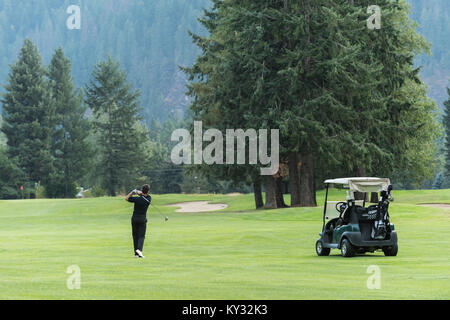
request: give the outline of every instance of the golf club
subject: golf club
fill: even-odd
[[[155,208],[158,213],[163,217],[164,217],[164,218],[167,223],[168,219],[168,216],[164,216],[157,208],[158,207],[156,207],[152,204],[150,205],[154,208]]]

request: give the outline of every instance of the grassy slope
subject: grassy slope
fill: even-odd
[[[316,257],[314,245],[321,228],[321,208],[293,208],[281,210],[253,210],[253,197],[249,195],[235,197],[206,195],[167,195],[154,197],[154,204],[159,205],[186,201],[205,200],[228,203],[230,207],[220,212],[192,214],[174,213],[175,208],[158,208],[171,217],[167,223],[151,207],[149,219],[149,234],[145,248],[146,260],[132,258],[130,227],[130,205],[121,199],[0,201],[0,299],[394,299],[450,299],[450,252],[448,234],[450,228],[449,209],[416,207],[415,203],[450,202],[450,190],[435,191],[400,191],[395,193],[396,201],[391,206],[391,216],[399,233],[399,256],[385,258],[381,252],[348,259],[342,258],[335,249],[330,257]],[[368,265],[379,265],[382,273],[381,290],[368,290],[365,284],[369,276],[366,272]],[[81,267],[82,290],[66,289],[67,269],[71,264]],[[331,199],[339,200],[338,193],[332,192]],[[323,193],[319,193],[318,200],[323,203]]]

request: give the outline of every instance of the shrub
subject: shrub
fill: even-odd
[[[35,193],[36,199],[42,199],[46,198],[47,194],[46,196],[46,190],[44,186],[40,185],[39,184],[36,188],[36,195]]]
[[[93,197],[103,197],[107,195],[107,194],[106,190],[98,186],[94,186],[91,190],[91,193]]]

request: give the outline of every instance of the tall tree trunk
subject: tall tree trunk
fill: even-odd
[[[68,198],[72,198],[71,197],[69,190],[69,187],[70,183],[69,183],[68,179],[66,179],[65,184],[65,198],[70,199]]]
[[[113,170],[112,171],[110,167],[109,172],[109,181],[108,190],[109,196],[114,197],[116,196],[115,187],[115,178]]]
[[[65,178],[64,176],[65,182],[65,197],[67,198],[71,198],[70,191],[70,169],[68,165],[66,165],[65,168]]]
[[[291,199],[291,206],[299,206],[300,203],[299,190],[300,189],[299,182],[298,161],[297,152],[290,152],[288,156],[289,178],[290,189]],[[277,180],[277,187],[278,191],[277,195],[278,205],[281,207],[287,207],[284,201],[283,192],[282,177],[280,176]],[[288,14],[289,12],[289,5],[288,0],[283,0],[283,5],[285,13]],[[285,42],[285,47],[291,50],[291,40],[288,38]],[[289,28],[287,25],[285,28],[287,34]]]
[[[280,177],[275,178],[276,186],[275,194],[276,196],[277,208],[286,208],[287,206],[284,201],[283,190],[283,177],[280,176]]]
[[[290,152],[288,156],[289,178],[289,184],[291,199],[291,206],[299,206],[300,204],[300,187],[299,172],[298,165],[299,161],[298,158],[298,154],[295,152]]]
[[[283,208],[288,206],[285,204],[283,196],[282,177],[266,176],[265,181],[266,194],[266,198],[265,207],[274,209],[277,208]]]
[[[314,185],[314,156],[307,146],[303,146],[300,150],[300,159],[301,163],[300,176],[300,201],[299,206],[306,207],[317,206]],[[309,1],[303,1],[304,9],[306,41],[308,48],[311,42],[310,17],[312,9]],[[303,77],[306,83],[306,75],[310,70],[311,57],[307,56],[304,61],[304,65],[305,71]],[[308,98],[309,92],[307,91],[304,93],[306,98]]]
[[[114,140],[113,131],[113,112],[112,105],[108,103],[108,117],[109,121],[108,126],[109,136],[108,157],[110,162],[108,165],[109,169],[109,173],[110,183],[108,187],[109,189],[109,194],[112,198],[116,196],[116,189],[117,173],[117,169],[113,168],[113,164],[117,163],[116,157],[114,157],[116,148],[117,148],[117,144]]]
[[[256,209],[262,208],[264,206],[262,194],[261,182],[261,178],[262,177],[258,176],[254,178],[253,182],[254,196]]]
[[[275,178],[272,176],[265,176],[265,186],[266,196],[265,207],[273,209],[277,208],[276,190],[277,188]]]
[[[300,174],[300,202],[299,206],[304,207],[308,207],[317,206],[315,188],[314,189],[315,184],[314,165],[314,155],[310,152],[308,148],[303,148],[300,154],[301,165]]]

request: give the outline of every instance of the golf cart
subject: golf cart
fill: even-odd
[[[323,225],[319,240],[316,243],[316,251],[319,256],[328,256],[330,253],[330,249],[340,249],[343,257],[352,257],[359,253],[372,252],[382,249],[386,256],[396,256],[398,251],[397,236],[394,225],[390,223],[388,210],[389,204],[393,199],[391,194],[392,186],[388,178],[357,177],[359,178],[346,178],[326,180],[326,193],[323,217]],[[347,197],[346,201],[328,201],[328,191],[329,187],[336,187],[347,190]],[[379,192],[380,196],[377,204],[366,206],[366,202],[367,194],[373,192]],[[364,200],[355,201],[355,192],[359,192],[364,194]]]

